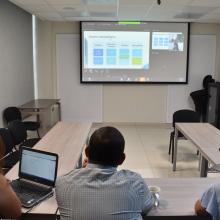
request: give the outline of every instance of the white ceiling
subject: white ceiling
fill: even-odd
[[[157,0],[10,0],[11,2],[44,20],[63,21],[72,21],[95,20],[99,21],[102,20],[106,21],[109,20],[129,20],[152,21],[172,21],[203,22],[207,22],[220,23],[220,0],[162,0],[160,5],[157,4]]]

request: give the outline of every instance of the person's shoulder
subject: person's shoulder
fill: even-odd
[[[220,182],[217,182],[213,183],[207,187],[206,191],[213,192],[219,191],[220,193]]]
[[[217,182],[216,182],[210,185],[212,186],[209,187],[214,187],[215,189],[215,187],[219,188],[220,186],[220,181],[219,181]]]
[[[215,182],[217,183],[214,183],[208,186],[204,192],[203,191],[202,200],[203,202],[207,200],[211,200],[210,199],[216,198],[216,195],[220,196],[220,184],[219,182]]]
[[[120,170],[117,172],[125,175],[136,176],[137,176],[141,177],[142,176],[138,173],[130,170],[124,169]]]
[[[144,195],[148,195],[148,186],[146,182],[142,177],[141,175],[135,172],[128,170],[121,170],[119,171],[118,172],[119,177],[118,181],[124,184],[128,189],[132,189],[132,191],[137,193],[139,196],[143,197]]]
[[[56,183],[56,187],[65,186],[63,185],[67,184],[73,180],[75,176],[79,173],[81,169],[75,169],[66,174],[57,178]]]
[[[219,197],[220,195],[220,182],[215,182],[217,183],[212,184],[209,188],[214,192],[218,194]]]
[[[140,174],[137,173],[133,171],[124,169],[123,170],[119,170],[118,172],[118,176],[123,177],[127,178],[126,177],[130,179],[137,180],[138,182],[138,180],[142,181],[143,179]]]

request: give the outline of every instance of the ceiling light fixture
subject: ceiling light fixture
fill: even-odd
[[[160,5],[161,4],[161,0],[157,0],[157,4]]]
[[[69,6],[65,7],[64,6],[63,10],[75,10],[75,8],[73,7],[67,7]]]

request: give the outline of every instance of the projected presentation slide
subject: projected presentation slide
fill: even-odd
[[[81,33],[81,83],[134,83],[169,83],[186,84],[188,79],[188,49],[189,23],[134,21],[83,21],[80,23]]]
[[[106,31],[84,31],[84,68],[93,69],[149,69],[149,62],[150,32],[138,32]]]
[[[152,49],[155,50],[164,50],[179,51],[183,51],[184,49],[184,37],[183,33],[167,32],[153,32],[152,35]]]

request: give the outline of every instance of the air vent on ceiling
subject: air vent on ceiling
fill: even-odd
[[[84,4],[89,4],[104,5],[112,5],[113,3],[113,5],[117,4],[117,0],[83,0]]]
[[[199,19],[205,16],[206,15],[207,15],[216,9],[215,7],[210,7],[206,6],[208,7],[200,6],[187,6],[183,8],[182,11],[181,11],[174,16],[173,18],[180,19]]]
[[[204,16],[206,14],[202,13],[191,13],[187,12],[189,13],[185,12],[181,12],[183,13],[176,14],[173,18],[178,19],[198,19]]]
[[[91,12],[89,13],[91,17],[115,17],[116,15],[116,13],[112,12]]]
[[[82,16],[82,12],[78,11],[71,11],[73,12],[69,11],[63,11],[58,13],[62,15],[60,16],[67,17],[77,17]]]

